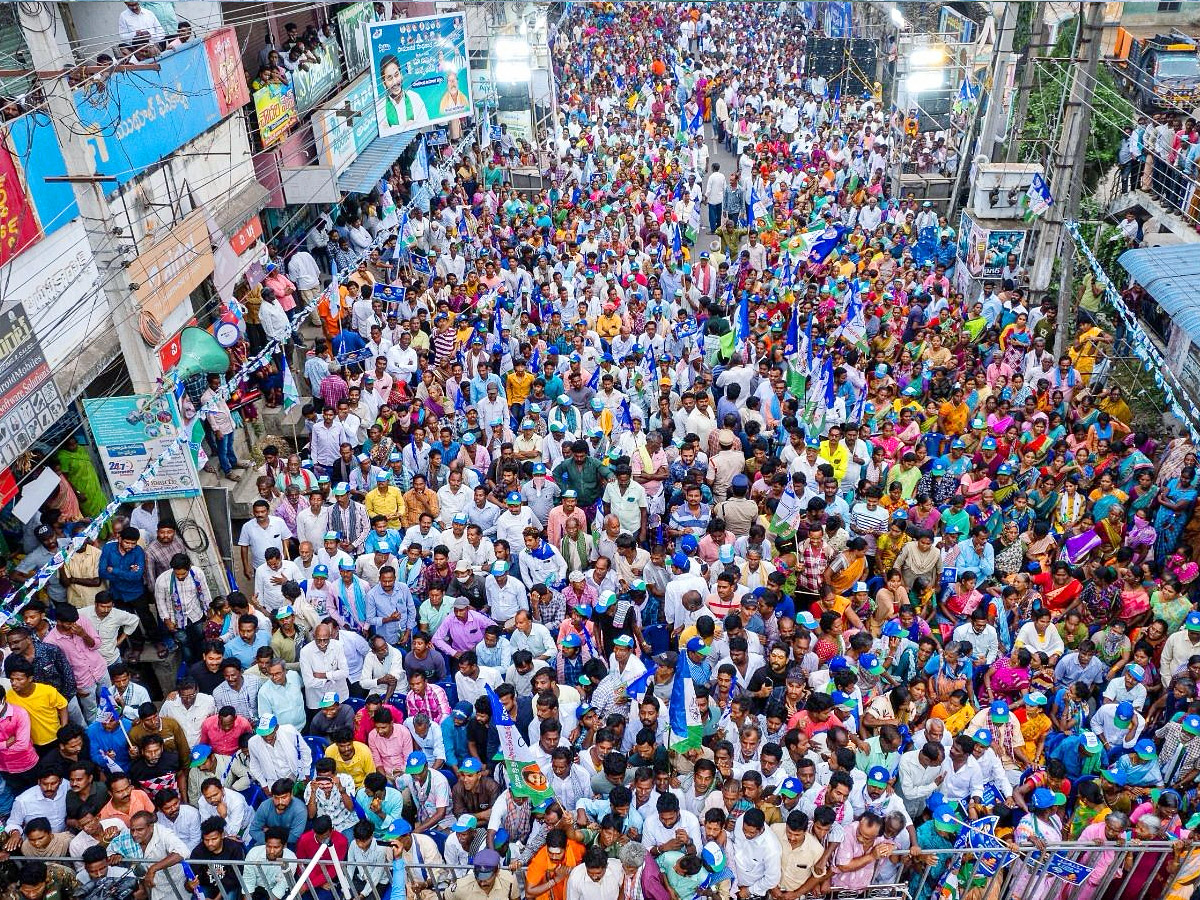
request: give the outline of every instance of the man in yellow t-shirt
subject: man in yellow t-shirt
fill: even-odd
[[[376,772],[376,767],[369,748],[363,743],[354,740],[342,743],[332,743],[326,748],[325,755],[334,760],[337,774],[347,774],[353,779],[356,791],[361,788],[366,775]]]
[[[526,361],[522,358],[516,358],[514,362],[514,369],[506,375],[505,390],[510,407],[524,403],[530,393],[534,379],[534,374],[528,371]]]
[[[59,729],[68,723],[68,700],[55,688],[33,681],[33,665],[24,659],[14,659],[8,664],[11,687],[6,698],[9,702],[26,710],[30,718],[30,740],[39,751],[48,747],[56,742]]]
[[[387,517],[389,528],[397,528],[401,527],[403,517],[406,511],[406,505],[401,491],[391,485],[392,472],[384,472],[378,476],[376,487],[366,494],[364,503],[369,521],[373,520],[376,516],[381,515]]]

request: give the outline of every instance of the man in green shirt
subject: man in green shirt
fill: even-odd
[[[589,449],[586,441],[578,440],[571,446],[571,457],[560,462],[554,471],[554,477],[562,492],[571,489],[577,491],[579,506],[586,510],[596,504],[602,495],[607,480],[604,469],[598,461],[589,455]]]

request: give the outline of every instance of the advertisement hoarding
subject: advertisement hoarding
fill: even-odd
[[[297,67],[292,73],[292,86],[294,91],[297,114],[302,114],[318,105],[320,101],[336,88],[341,80],[340,54],[336,43],[329,41],[319,43],[311,50],[318,58],[317,62],[306,62]]]
[[[182,422],[173,394],[154,399],[147,395],[134,395],[82,400],[101,462],[113,494],[120,494],[178,437]],[[190,446],[186,445],[168,460],[150,480],[146,489],[132,495],[139,500],[195,497],[200,494],[200,484]]]
[[[375,21],[374,3],[370,2],[356,2],[350,4],[336,14],[337,27],[341,40],[347,72],[350,78],[366,70],[370,64],[370,56],[367,45],[367,33],[364,25]]]
[[[0,315],[0,468],[6,468],[66,412],[66,406],[53,378],[50,368],[35,335],[34,328],[22,305],[17,304]]]
[[[294,92],[291,85],[276,84],[272,83],[264,86],[254,93],[253,97],[261,144],[264,149],[271,147],[283,141],[297,121],[297,111]]]
[[[381,136],[397,135],[431,124],[447,122],[467,116],[471,113],[470,81],[467,58],[464,18],[463,14],[456,14],[367,24],[363,27],[367,30],[379,130]]]

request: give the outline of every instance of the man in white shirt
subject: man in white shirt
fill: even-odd
[[[255,570],[254,585],[254,603],[270,614],[288,604],[282,593],[282,586],[290,581],[298,583],[301,579],[299,571],[295,564],[289,560],[284,560],[276,548],[268,548],[264,562]]]
[[[715,233],[718,229],[721,223],[724,196],[727,185],[726,176],[721,172],[719,163],[714,162],[705,185],[705,198],[708,205],[708,211],[709,231]]]
[[[305,706],[313,710],[318,708],[322,696],[327,692],[334,692],[344,697],[349,695],[349,670],[346,657],[340,642],[332,638],[331,625],[321,623],[315,630],[313,640],[302,648],[300,654],[300,666],[305,695]]]
[[[201,726],[206,718],[216,713],[216,707],[210,695],[199,692],[197,683],[194,678],[186,677],[179,682],[178,689],[163,702],[160,711],[161,716],[171,718],[180,723],[190,746],[198,745]]]
[[[643,823],[642,842],[654,857],[671,850],[677,850],[697,852],[703,843],[703,835],[699,820],[695,814],[680,808],[679,797],[672,793],[658,795],[655,805],[655,814],[648,816]]]
[[[739,823],[735,825],[728,847],[729,857],[739,886],[746,888],[752,897],[763,897],[778,886],[782,873],[781,864],[782,851],[776,836],[767,829],[763,812],[757,808],[752,808],[743,814]]]
[[[102,591],[97,594],[92,606],[80,609],[80,618],[85,619],[93,626],[100,641],[99,651],[106,665],[110,666],[117,662],[120,656],[119,643],[120,638],[131,634],[140,626],[140,621],[135,614],[116,608],[108,591]]]
[[[143,41],[157,43],[165,39],[166,33],[158,18],[151,12],[142,8],[140,2],[126,2],[126,8],[120,14],[118,21],[118,33],[122,44],[133,45]]]
[[[620,896],[624,877],[624,871],[620,859],[608,858],[603,848],[595,845],[585,851],[582,862],[574,867],[567,878],[566,900],[616,900]]]
[[[259,722],[248,745],[250,777],[268,793],[272,784],[281,777],[299,781],[308,779],[312,760],[310,747],[294,726],[279,723],[273,715]]]

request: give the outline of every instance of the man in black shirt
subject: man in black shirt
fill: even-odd
[[[245,859],[245,851],[241,843],[225,834],[226,821],[218,816],[213,816],[201,823],[201,842],[192,853],[193,859],[207,862],[195,868],[195,880],[186,883],[189,890],[195,891],[197,885],[208,899],[212,900],[241,897],[236,867],[221,865],[227,861],[240,861]]]

